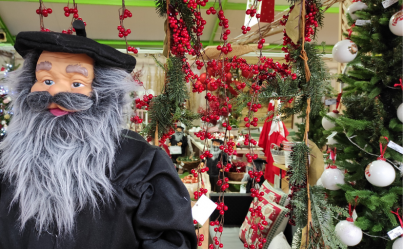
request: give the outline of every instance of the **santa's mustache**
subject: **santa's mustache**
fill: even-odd
[[[83,94],[76,93],[62,92],[52,96],[49,92],[45,91],[40,91],[36,92],[32,92],[28,94],[27,98],[27,102],[31,109],[35,111],[40,111],[47,110],[49,105],[52,103],[55,103],[60,106],[68,110],[78,111],[82,111],[87,110],[94,104],[93,100],[89,97]]]

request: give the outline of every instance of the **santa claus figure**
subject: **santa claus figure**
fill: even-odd
[[[180,180],[167,154],[159,148],[150,145],[137,133],[123,129],[124,109],[127,93],[133,90],[135,84],[130,74],[136,63],[135,58],[85,37],[84,23],[76,20],[73,25],[78,36],[51,32],[20,32],[16,38],[15,49],[25,60],[21,69],[9,74],[8,84],[17,92],[13,102],[14,115],[5,138],[0,144],[1,155],[0,162],[0,248],[9,249],[38,248],[76,249],[80,248],[97,249],[158,248],[197,248],[197,243],[191,213],[189,194]]]
[[[209,175],[211,186],[212,191],[217,192],[218,192],[220,187],[216,184],[219,178],[220,170],[222,170],[222,166],[221,169],[217,167],[218,164],[223,165],[227,165],[225,164],[229,163],[229,159],[228,154],[224,153],[220,148],[224,143],[222,140],[218,139],[212,139],[212,145],[210,148],[210,152],[213,156],[211,158],[207,158],[206,161],[206,166],[210,169],[207,172]]]
[[[180,146],[181,148],[181,153],[179,154],[174,154],[171,150],[171,157],[173,162],[176,163],[177,163],[176,159],[181,156],[184,156],[188,144],[187,139],[187,137],[184,132],[184,127],[182,126],[177,126],[176,129],[175,133],[173,135],[170,139],[169,147],[170,146]]]

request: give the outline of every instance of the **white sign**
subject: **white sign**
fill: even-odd
[[[400,226],[396,227],[396,228],[392,230],[387,233],[391,240],[393,240],[403,234],[403,230],[401,226]]]
[[[192,215],[193,219],[197,221],[200,225],[203,225],[214,211],[216,209],[217,205],[212,201],[204,195],[202,195],[193,207],[192,210]]]
[[[390,7],[392,4],[393,6],[393,4],[398,2],[398,0],[386,0],[382,2],[383,7],[386,8]]]
[[[371,22],[371,20],[362,20],[358,19],[358,21],[357,19],[355,23],[357,27],[358,26],[363,26],[367,24],[370,24]]]
[[[328,106],[332,105],[337,103],[337,99],[326,99],[325,101],[325,105]]]
[[[392,149],[402,154],[403,154],[403,147],[397,144],[392,141],[390,141],[387,146]]]
[[[170,146],[169,148],[171,156],[172,155],[182,154],[182,150],[181,146]]]

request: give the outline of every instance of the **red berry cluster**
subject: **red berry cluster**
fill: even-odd
[[[242,32],[243,34],[247,34],[247,32],[248,32],[252,29],[249,27],[247,27],[243,25],[242,28],[241,26]]]
[[[53,12],[51,8],[45,8],[43,7],[42,9],[38,8],[37,10],[36,8],[36,13],[39,15],[43,15],[41,16],[46,17]]]
[[[229,155],[233,155],[234,154],[235,156],[236,152],[234,149],[235,145],[236,145],[234,141],[229,141],[225,144],[227,145],[222,145],[220,146],[220,150],[225,151],[223,152]],[[227,127],[227,129],[229,125],[226,123],[222,123],[223,127]],[[228,172],[227,170],[226,172]]]
[[[207,194],[208,190],[204,188],[200,188],[200,189],[199,191],[195,191],[194,194],[194,199],[197,200],[199,200],[197,199],[203,195],[203,194]]]
[[[120,20],[123,20],[127,18],[131,18],[132,16],[131,10],[130,12],[128,9],[124,9],[123,15],[120,15]]]
[[[190,9],[196,9],[197,7],[197,5],[203,6],[204,7],[208,1],[209,0],[202,0],[204,1],[199,0],[193,1],[195,0],[183,0],[184,3],[187,3],[187,7]]]
[[[217,11],[213,8],[215,7],[210,7],[206,12],[207,16],[208,15],[212,14],[215,15]]]
[[[261,176],[263,176],[263,172],[261,171],[248,171],[249,176],[257,182],[261,182],[260,181]],[[252,197],[259,197],[259,201],[261,201],[260,197],[256,195],[253,194],[253,191],[252,193]],[[251,162],[251,160],[252,159],[248,158],[248,162]],[[257,159],[257,158],[258,157],[254,158]]]
[[[71,27],[71,28],[67,30],[63,30],[62,33],[67,34],[73,34],[74,31],[75,33],[75,29]],[[84,20],[81,18],[77,18],[77,20],[82,20],[80,21]],[[85,26],[86,26],[86,22],[83,22]]]
[[[200,154],[200,159],[203,160],[206,158],[211,158],[214,156],[209,152],[211,151],[206,150],[206,152],[205,150],[201,156]]]
[[[305,38],[304,36],[305,41],[310,42],[315,34],[316,28],[318,27],[318,23],[316,20],[319,14],[319,11],[317,7],[314,3],[310,3],[307,1],[305,7],[306,11],[305,20],[306,18],[305,25]],[[287,53],[285,57],[287,63],[291,61],[289,53],[289,47],[296,49],[300,46],[299,42],[295,45],[286,33],[285,29],[284,28],[283,46],[285,46],[281,49],[286,53]],[[285,26],[288,20],[289,15],[292,10],[295,7],[293,6],[290,7],[290,12],[286,15],[283,16],[283,20],[279,22]]]
[[[204,242],[204,235],[202,234],[201,233],[198,237],[198,246],[201,247],[202,245],[203,240]]]
[[[195,56],[195,52],[191,46],[191,37],[188,32],[187,26],[186,26],[184,21],[181,16],[178,20],[177,17],[180,14],[174,10],[172,11],[174,12],[170,12],[168,18],[169,26],[173,32],[172,37],[174,42],[170,45],[170,49],[172,54],[178,57],[184,57],[186,52],[187,53],[188,53]],[[204,25],[203,28],[204,30]]]
[[[165,144],[166,140],[170,138],[175,132],[176,131],[172,129],[167,133],[162,135],[161,139],[157,142],[160,144]]]
[[[127,37],[131,32],[131,30],[130,29],[126,29],[119,25],[117,28],[119,32],[118,37],[119,35],[119,38]]]
[[[143,122],[143,118],[142,120],[139,116],[135,115],[137,116],[131,117],[131,119],[130,119],[132,123],[139,124],[141,124]]]
[[[148,110],[149,106],[151,101],[154,96],[151,94],[147,95],[144,95],[142,100],[139,98],[135,99],[136,108],[138,109],[142,109],[144,108],[142,107],[146,107],[144,109],[146,110]]]
[[[217,165],[217,168],[225,170],[223,171],[225,172],[229,172],[232,167],[232,164],[230,163],[225,164],[227,165],[222,165],[220,161]],[[217,185],[220,186],[221,186],[222,182],[222,180],[218,180]],[[229,182],[228,181],[228,178],[224,178],[225,183]],[[225,190],[224,188],[223,190]]]
[[[78,9],[76,8],[70,8],[67,6],[64,7],[64,13],[65,11],[64,15],[67,17],[68,17],[72,14],[73,14],[73,18],[77,19],[79,18]]]
[[[250,138],[249,134],[245,134],[245,136],[244,145],[246,146],[250,145],[248,144],[250,143],[254,145],[257,145],[257,141],[252,138],[253,139],[248,139]],[[255,153],[252,157],[248,152],[246,155],[247,159],[248,157],[248,162],[252,162],[252,158],[254,160],[258,158],[258,155],[256,154]],[[257,123],[258,119],[259,118],[254,117],[252,122],[251,122],[248,124],[252,123],[252,125],[256,127],[255,123]],[[249,121],[250,120],[246,117],[244,118],[245,122]],[[251,126],[246,126],[249,127]]]

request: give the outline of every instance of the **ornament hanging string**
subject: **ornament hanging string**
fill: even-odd
[[[335,166],[336,154],[336,150],[338,149],[334,148],[334,150],[330,149],[328,149],[327,153],[329,154],[327,158],[328,160],[330,157],[331,161],[332,159],[333,165],[330,165],[330,164],[325,168],[328,169],[337,169],[337,166]]]
[[[343,92],[340,92],[337,97],[336,102],[336,109],[332,111],[335,113],[339,113],[339,109],[341,105],[340,106],[341,100],[341,99]]]
[[[355,210],[358,203],[358,196],[356,196],[354,202],[354,206],[352,210],[351,206],[352,206],[349,202],[349,216],[351,217],[347,218],[347,221],[353,222],[354,221],[352,217],[353,215],[354,210]]]
[[[305,45],[305,16],[306,12],[305,7],[305,0],[303,0],[302,3],[301,26],[302,24],[301,30],[302,28],[302,46],[301,53],[300,57],[304,60],[305,70],[305,76],[306,82],[309,82],[311,75],[310,70],[308,64],[308,59],[307,54],[304,47]]]
[[[376,159],[380,160],[385,161],[387,160],[384,158],[384,155],[386,151],[387,147],[387,145],[386,145],[383,150],[383,146],[381,142],[379,143],[380,147],[380,151],[381,155]],[[385,140],[389,142],[388,138],[386,137],[383,138],[387,139]]]
[[[354,24],[356,23],[352,24],[350,29],[348,29],[348,38],[346,39],[350,39],[353,31],[352,29],[357,25]]]
[[[398,84],[394,84],[394,87],[399,87],[400,86],[403,91],[403,88],[402,79],[399,79],[400,83]]]
[[[391,213],[395,214],[398,218],[401,226],[403,229],[403,222],[402,218],[399,214],[399,209],[401,208],[399,208],[395,211],[397,212],[391,211]],[[403,237],[403,233],[401,236]]]

